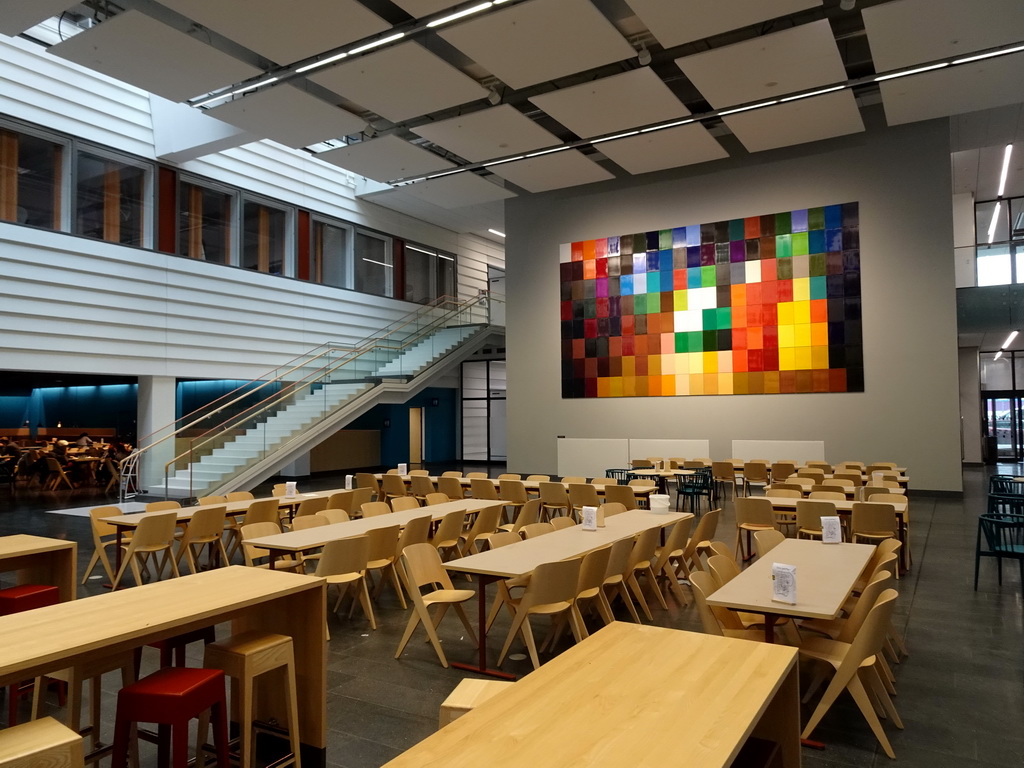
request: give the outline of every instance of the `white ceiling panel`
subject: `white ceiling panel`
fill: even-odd
[[[259,74],[261,70],[233,58],[190,36],[176,30],[137,11],[126,11],[90,29],[49,48],[50,53],[123,81],[173,101],[182,101]]]
[[[500,165],[488,168],[494,173],[531,192],[537,192],[574,186],[610,179],[614,176],[576,150],[566,150],[558,152]]]
[[[450,119],[412,128],[413,132],[439,145],[472,162],[506,156],[563,143],[558,138],[510,105],[503,105],[492,109],[487,109]]]
[[[690,113],[655,72],[648,67],[638,69],[533,97],[529,100],[583,139],[686,116]]]
[[[440,36],[513,88],[517,89],[629,58],[635,55],[635,50],[589,0],[534,0],[504,10],[468,20],[439,32]]]
[[[162,0],[162,4],[212,30],[281,65],[285,65],[381,32],[390,28],[388,23],[354,0],[289,0],[285,3],[273,0]]]
[[[318,154],[318,158],[363,176],[383,183],[402,178],[435,172],[451,168],[455,165],[426,150],[413,145],[395,136],[386,137],[365,141]]]
[[[728,153],[702,125],[690,124],[598,144],[599,151],[630,173],[636,175],[654,171],[700,163],[727,157]]]
[[[828,21],[823,20],[685,57],[675,60],[678,66],[716,109],[767,99],[780,95],[846,80],[847,75]]]
[[[626,0],[628,4],[663,46],[667,48],[679,45],[821,5],[821,0],[730,0],[726,2],[714,0]]]
[[[486,97],[489,92],[471,78],[414,42],[407,42],[312,75],[310,79],[393,122],[398,122]]]
[[[1024,52],[1001,57],[886,81],[879,83],[888,124],[894,125],[1018,103],[1024,101]]]
[[[463,172],[402,187],[400,189],[415,197],[447,209],[454,209],[496,202],[517,196],[515,193],[470,172]]]
[[[0,0],[0,34],[15,36],[51,17],[62,13],[76,4],[73,0],[32,0],[28,2],[24,0]]]
[[[328,139],[336,138],[361,131],[367,125],[363,119],[351,113],[327,103],[292,86],[285,84],[251,94],[208,110],[209,115],[290,147],[299,148]]]
[[[723,118],[729,128],[750,152],[754,152],[811,142],[864,131],[864,125],[852,91],[845,90],[756,110],[734,114]]]
[[[458,4],[453,0],[391,0],[396,4],[412,16],[416,18],[421,18],[450,8]]]
[[[1024,3],[1018,0],[898,0],[863,9],[862,14],[876,71],[881,72],[1024,40]]]

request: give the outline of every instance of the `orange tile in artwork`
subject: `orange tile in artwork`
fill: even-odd
[[[704,383],[704,393],[708,395],[719,394],[718,389],[718,373],[703,373]]]
[[[643,393],[652,396],[662,396],[663,394],[661,386],[661,375],[650,375],[645,379],[647,392]]]
[[[810,321],[813,323],[826,323],[828,318],[827,313],[827,300],[823,299],[816,299],[810,301]]]
[[[827,346],[816,346],[811,348],[811,368],[818,370],[829,368],[829,354]]]
[[[743,283],[738,284],[733,284],[730,291],[731,295],[731,306],[735,308],[740,305],[745,306],[747,303],[747,284]]]
[[[650,394],[649,389],[649,377],[645,375],[643,376],[637,376],[635,382],[635,392],[636,396],[647,396]]]
[[[583,259],[586,260],[593,261],[596,257],[595,241],[593,240],[583,241]]]
[[[624,375],[622,378],[623,382],[623,396],[631,397],[636,395],[637,391],[636,384],[637,380],[635,376],[628,376]]]
[[[731,309],[731,315],[734,334],[736,330],[746,328],[748,324],[748,307],[745,305],[738,305],[734,304]]]
[[[586,280],[592,280],[596,278],[596,261],[591,257],[589,260],[585,260],[583,264],[583,278]]]
[[[764,380],[763,392],[767,394],[777,394],[780,392],[779,371],[767,371],[763,373],[763,382]]]
[[[700,395],[704,394],[704,375],[699,373],[695,374],[689,374],[689,378],[690,382],[689,387],[689,394],[694,395]]]
[[[759,238],[761,233],[761,219],[760,215],[755,217],[747,217],[744,221],[744,235],[745,239]]]
[[[584,242],[573,242],[571,245],[571,261],[583,261]]]
[[[828,327],[827,322],[812,322],[810,328],[810,344],[816,347],[823,346],[827,347],[828,343]]]
[[[622,379],[635,377],[636,373],[636,357],[627,356],[622,358]],[[624,386],[624,392],[625,390],[625,384]]]
[[[660,355],[654,354],[647,357],[647,370],[646,374],[649,376],[659,376],[663,373],[662,368],[662,356]]]
[[[611,380],[607,377],[602,377],[597,379],[597,395],[599,398],[611,396]]]
[[[733,394],[749,394],[748,383],[748,374],[744,372],[735,372],[733,375]]]
[[[718,394],[723,395],[733,394],[733,378],[734,374],[730,373],[718,373]]]
[[[669,396],[677,394],[675,389],[676,377],[672,375],[663,375],[659,377],[661,382],[661,394],[664,396]]]
[[[732,369],[736,374],[745,373],[748,369],[748,364],[747,349],[734,349],[732,353]]]

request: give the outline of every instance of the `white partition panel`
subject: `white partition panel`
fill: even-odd
[[[661,457],[665,459],[677,457],[688,459],[710,457],[710,441],[697,439],[629,439],[629,455],[631,459],[653,457]]]
[[[732,458],[745,459],[766,459],[772,461],[779,461],[792,460],[797,462],[816,461],[825,461],[825,441],[787,441],[765,440],[732,440]]]
[[[595,477],[604,476],[607,468],[625,468],[629,466],[629,439],[599,439],[561,438],[557,438],[557,471],[559,476],[578,476]]]

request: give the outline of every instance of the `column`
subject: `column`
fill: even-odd
[[[176,378],[166,376],[140,376],[138,380],[138,431],[140,447],[156,446],[143,454],[140,469],[140,490],[144,490],[150,486],[163,482],[165,465],[176,455],[174,438],[158,441],[171,434],[174,428],[175,414]]]

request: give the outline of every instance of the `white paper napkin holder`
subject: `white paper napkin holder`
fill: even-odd
[[[591,506],[584,506],[582,509],[582,529],[586,531],[596,531],[598,526],[597,523],[597,507]]]
[[[796,566],[778,563],[772,563],[772,601],[795,605],[797,601],[796,590]]]
[[[842,530],[839,516],[823,516],[820,518],[823,544],[837,544],[842,543]]]
[[[397,465],[398,475],[408,475],[408,466],[405,462]]]
[[[354,482],[354,476],[348,473],[345,477],[345,489],[349,490],[353,489]]]
[[[296,496],[297,492],[297,482],[293,481],[287,481],[286,484],[286,491],[285,495],[288,497],[292,497]]]

